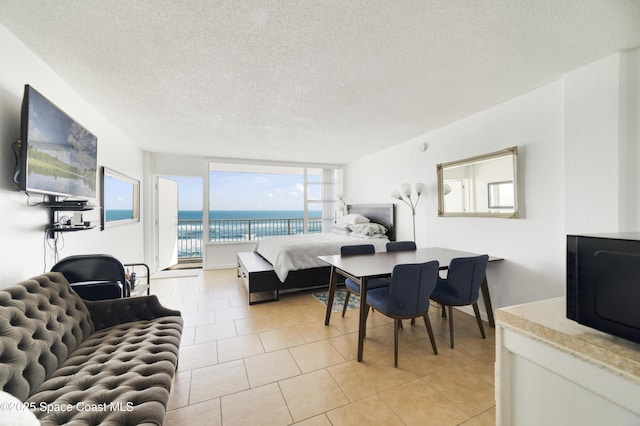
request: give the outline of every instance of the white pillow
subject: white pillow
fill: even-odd
[[[349,235],[351,232],[349,225],[341,224],[336,224],[333,228],[333,233],[344,235]]]
[[[355,233],[363,235],[369,237],[376,237],[383,236],[387,233],[387,228],[382,225],[375,223],[362,223],[360,224],[355,224],[350,226],[351,230]]]
[[[357,224],[362,223],[367,223],[371,221],[367,218],[361,215],[357,214],[349,214],[342,217],[339,222],[340,224],[349,225]]]

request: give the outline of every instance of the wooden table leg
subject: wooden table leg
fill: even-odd
[[[489,291],[487,279],[485,274],[481,287],[483,298],[484,303],[486,310],[489,325],[491,328],[495,328],[495,324],[493,312]]]
[[[329,325],[333,302],[337,285],[338,279],[338,274],[335,267],[331,266],[331,273],[329,286],[329,290],[327,304],[325,318],[325,325]]]
[[[360,284],[360,317],[358,337],[358,350],[357,361],[361,362],[363,358],[363,354],[364,340],[366,332],[367,307],[366,303],[367,283],[366,278],[362,278]]]

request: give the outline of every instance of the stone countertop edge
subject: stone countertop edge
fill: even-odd
[[[551,345],[560,350],[593,365],[607,370],[615,374],[640,385],[640,344],[636,343],[584,326],[566,317],[566,303],[564,297],[545,300],[501,308],[496,311],[496,321],[497,325],[531,337],[547,345]]]

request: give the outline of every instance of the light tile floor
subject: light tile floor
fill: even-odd
[[[185,322],[178,369],[174,379],[164,425],[355,425],[455,425],[478,426],[495,424],[494,374],[495,344],[494,330],[485,325],[488,339],[482,340],[474,318],[460,311],[455,312],[455,350],[449,347],[448,322],[440,317],[440,308],[432,306],[430,316],[439,352],[437,356],[433,354],[423,322],[419,320],[412,327],[407,320],[400,334],[399,367],[393,368],[393,329],[391,320],[374,311],[369,317],[363,363],[356,362],[358,317],[357,310],[349,311],[344,318],[333,312],[330,326],[324,326],[325,306],[313,297],[310,291],[284,294],[278,302],[248,306],[246,290],[234,269],[201,272],[197,277],[172,278],[152,280],[152,291],[164,305],[181,311]]]

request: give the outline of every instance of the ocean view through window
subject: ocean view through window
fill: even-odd
[[[203,188],[201,179],[173,176],[168,178],[178,181],[178,261],[188,262],[203,256],[205,244],[221,244],[237,242],[250,242],[273,236],[326,232],[335,219],[337,202],[336,195],[342,172],[339,168],[310,168],[297,165],[277,164],[248,164],[209,162],[208,197],[204,197],[204,203],[208,205],[208,212],[203,206]]]
[[[225,210],[225,211],[209,211],[209,241],[218,242],[252,241],[271,236],[303,234],[304,230],[304,211],[286,210]],[[178,214],[178,258],[185,258],[202,257],[203,230],[202,211],[180,210]],[[309,211],[308,233],[321,233],[321,211]]]

